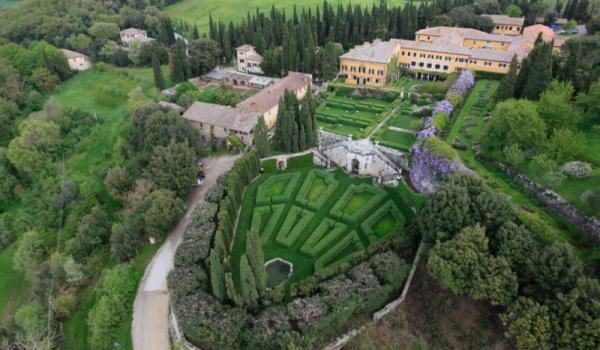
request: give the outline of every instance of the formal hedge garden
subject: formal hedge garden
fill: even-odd
[[[413,232],[411,220],[421,200],[401,184],[399,188],[376,188],[370,178],[352,178],[340,170],[326,171],[313,165],[258,175],[259,166],[256,154],[248,154],[238,161],[232,170],[208,191],[204,201],[194,209],[191,223],[176,254],[175,267],[169,278],[173,309],[187,340],[201,348],[248,349],[316,348],[335,338],[354,320],[371,318],[371,314],[399,295],[409,272],[419,238]],[[280,285],[267,288],[265,261],[280,258],[293,264],[292,275]],[[233,215],[240,209],[237,225]]]

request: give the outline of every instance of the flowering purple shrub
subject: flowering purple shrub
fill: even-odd
[[[453,172],[469,172],[470,170],[463,165],[456,157],[450,154],[455,151],[440,150],[442,143],[447,146],[443,141],[438,139],[434,136],[423,139],[413,146],[412,151],[413,157],[410,172],[410,178],[413,185],[419,192],[426,193],[433,193],[437,188],[440,180],[447,179]]]
[[[473,86],[474,84],[474,77],[471,71],[465,70],[459,76],[455,82],[450,88],[446,94],[456,94],[460,95],[464,97]]]
[[[451,115],[451,114],[453,110],[453,105],[448,101],[444,99],[444,100],[439,101],[436,105],[434,110],[432,114],[434,116],[439,112],[443,112],[447,114],[447,115]]]

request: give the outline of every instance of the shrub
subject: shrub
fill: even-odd
[[[436,127],[437,130],[442,131],[448,126],[449,122],[449,118],[447,113],[443,112],[437,112],[433,118],[432,121],[432,125]]]
[[[179,84],[177,88],[176,89],[176,99],[179,99],[180,96],[189,91],[198,91],[197,87],[193,84],[189,82],[184,82],[180,84]]]
[[[256,204],[263,205],[274,203],[279,203],[289,201],[292,197],[292,195],[300,179],[301,173],[299,172],[293,172],[289,173],[286,173],[274,175],[269,178],[258,186],[256,200]],[[279,182],[285,182],[283,192],[279,194],[270,193],[270,190]]]
[[[460,95],[455,93],[448,93],[446,97],[446,98],[453,106],[455,108],[462,103],[463,99],[464,98]]]
[[[308,239],[300,249],[301,252],[312,257],[318,256],[322,251],[340,238],[343,234],[347,227],[347,226],[328,218],[325,218],[310,235]]]
[[[565,175],[571,178],[578,179],[585,179],[591,174],[592,170],[592,165],[586,162],[578,161],[572,161],[565,163],[562,167],[561,165],[560,171]]]
[[[281,226],[278,234],[276,238],[276,242],[286,247],[291,247],[304,230],[313,217],[314,213],[296,206],[292,206],[288,212],[285,220]]]
[[[410,122],[410,126],[409,128],[414,131],[419,131],[423,128],[424,124],[422,120],[420,119],[415,119]]]
[[[332,247],[324,254],[318,258],[315,262],[315,270],[319,270],[329,265],[334,262],[347,258],[349,256],[341,257],[337,256],[342,252],[349,248],[353,248],[353,251],[361,250],[365,249],[360,239],[354,230],[342,238],[337,244]]]
[[[335,178],[336,177],[332,173],[317,169],[310,171],[296,197],[296,201],[304,206],[314,210],[319,210],[336,190],[339,183]],[[317,199],[309,200],[308,198],[314,182],[317,177],[322,177],[327,186],[325,190],[320,193]]]
[[[387,251],[374,255],[370,260],[370,265],[381,282],[386,284],[390,284],[396,288],[402,287],[404,281],[407,277],[411,267],[402,259],[398,255],[391,251]]]
[[[232,146],[236,152],[240,152],[244,147],[244,143],[242,142],[240,138],[235,135],[228,135],[227,138],[227,140]]]
[[[288,158],[287,163],[287,169],[298,169],[308,167],[313,165],[313,155],[311,151],[310,153],[303,155],[295,157]]]
[[[255,208],[253,214],[251,224],[251,229],[258,233],[260,237],[262,242],[265,243],[269,240],[275,230],[277,225],[285,207],[285,204],[270,205],[272,206],[259,207]]]
[[[264,170],[265,173],[272,173],[276,171],[277,171],[277,163],[276,159],[269,159],[262,162],[262,166]]]

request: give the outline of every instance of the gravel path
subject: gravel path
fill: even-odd
[[[238,156],[224,156],[204,159],[203,160],[206,177],[203,184],[191,192],[186,200],[188,207],[185,215],[173,230],[148,265],[138,288],[133,310],[132,337],[134,350],[170,350],[168,329],[169,307],[169,296],[167,286],[167,277],[173,266],[174,255],[189,221],[191,210],[204,196],[208,188],[212,187],[220,176],[230,169]]]

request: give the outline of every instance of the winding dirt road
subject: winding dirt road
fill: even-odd
[[[133,310],[132,337],[134,350],[169,350],[169,330],[168,326],[169,310],[169,296],[167,286],[167,277],[173,266],[176,249],[182,239],[183,234],[189,222],[191,210],[204,196],[207,190],[214,185],[219,177],[231,168],[238,156],[223,156],[203,159],[205,173],[206,177],[203,184],[192,192],[186,200],[188,208],[184,216],[170,234],[148,265],[138,288]]]

